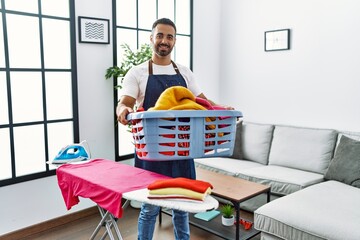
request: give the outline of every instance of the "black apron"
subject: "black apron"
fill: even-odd
[[[172,60],[172,64],[176,72],[176,75],[153,75],[152,60],[149,60],[149,75],[145,93],[143,107],[145,111],[152,107],[154,107],[156,102],[163,91],[170,87],[175,86],[180,86],[187,87],[186,83],[184,79],[180,73],[175,63]],[[139,159],[135,153],[135,166],[140,168],[172,177],[184,177],[194,179],[196,178],[195,170],[194,161],[193,159],[180,160],[164,161],[148,161]]]

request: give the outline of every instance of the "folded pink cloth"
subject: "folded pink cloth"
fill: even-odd
[[[207,100],[199,97],[195,97],[195,102],[201,105],[207,109],[208,110],[226,110],[226,108],[221,106],[215,105],[211,105],[211,103]]]

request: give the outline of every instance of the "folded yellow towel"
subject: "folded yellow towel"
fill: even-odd
[[[181,196],[189,198],[194,199],[204,200],[207,195],[211,193],[211,189],[210,187],[203,193],[198,192],[191,190],[183,188],[173,188],[169,187],[171,188],[165,188],[150,190],[149,193],[152,196],[156,196],[154,195],[161,196],[165,196],[172,195]]]
[[[180,86],[175,86],[173,87],[167,88],[159,97],[154,107],[150,108],[149,107],[149,111],[154,110],[207,110],[206,108],[196,102],[195,97],[191,91],[184,87]]]
[[[162,189],[158,189],[150,190],[149,193],[151,195],[178,195],[185,196],[191,198],[202,200],[209,194],[211,193],[211,188],[208,188],[204,193],[200,193],[195,191],[184,188],[160,188]]]

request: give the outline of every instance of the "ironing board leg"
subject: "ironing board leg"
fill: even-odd
[[[162,220],[162,208],[160,208],[159,215],[158,214],[159,218],[159,223],[161,226]]]
[[[101,227],[105,224],[106,230],[101,239],[105,239],[108,234],[111,240],[115,240],[114,236],[111,230],[112,226],[113,227],[116,233],[117,238],[120,240],[122,240],[122,237],[120,231],[114,218],[107,210],[105,213],[104,209],[99,206],[98,207],[99,211],[102,218],[90,238],[90,240],[93,240],[98,233]]]

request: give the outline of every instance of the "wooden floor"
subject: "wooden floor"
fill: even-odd
[[[61,227],[50,229],[48,231],[26,238],[21,239],[23,240],[86,240],[90,237],[100,220],[100,214],[96,214],[91,216],[72,222]],[[137,221],[139,210],[129,206],[124,211],[124,217],[118,220],[118,225],[121,233],[124,240],[137,240]],[[160,226],[157,222],[153,240],[169,240],[174,239],[173,228],[170,215],[162,214],[162,223]],[[198,228],[191,226],[191,240],[217,240],[222,239]],[[103,227],[95,239],[99,239],[104,231]],[[251,240],[256,240],[260,239],[259,234]],[[244,214],[248,214],[248,219],[253,217],[251,215],[245,212]]]

